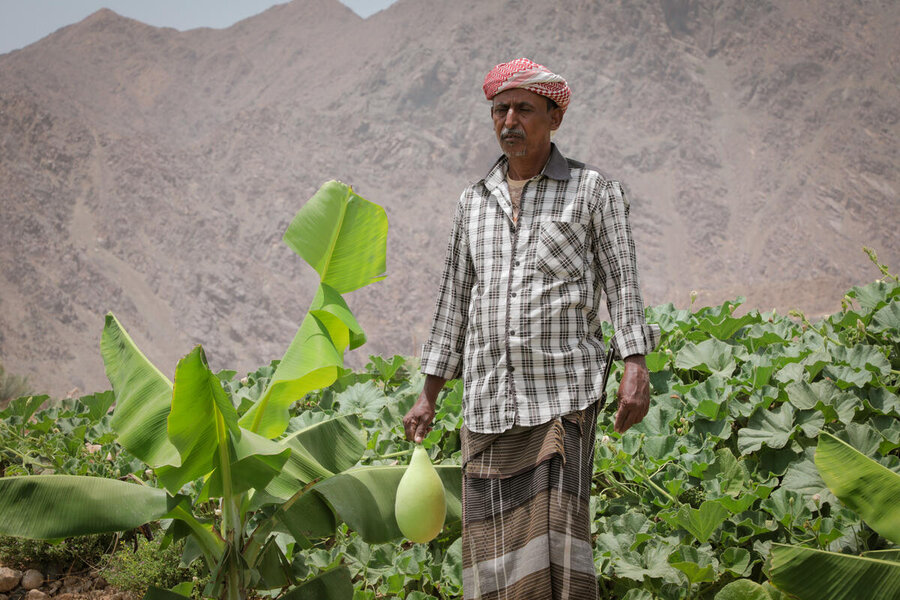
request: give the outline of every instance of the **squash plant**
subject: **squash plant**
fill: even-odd
[[[172,382],[143,355],[114,315],[107,315],[100,348],[116,402],[111,421],[118,443],[151,469],[159,486],[103,478],[68,475],[39,475],[0,478],[0,534],[45,539],[124,530],[158,519],[171,519],[170,535],[189,537],[185,559],[201,556],[212,573],[205,595],[236,600],[247,596],[250,589],[283,589],[286,597],[349,598],[353,593],[348,569],[339,566],[297,586],[289,548],[277,544],[279,531],[288,533],[297,549],[311,546],[310,538],[331,535],[341,517],[372,542],[400,537],[393,522],[393,494],[403,468],[361,469],[333,478],[356,464],[366,448],[366,434],[355,416],[342,416],[323,420],[285,435],[290,420],[289,407],[309,392],[332,384],[342,368],[344,351],[364,344],[365,335],[341,295],[384,278],[387,226],[384,209],[356,195],[348,185],[328,181],[299,211],[284,234],[284,241],[319,273],[320,285],[306,317],[266,386],[252,402],[235,395],[209,367],[204,349],[199,345],[178,362]],[[440,470],[450,489],[459,489],[458,467]],[[216,518],[204,518],[197,508],[216,502]],[[458,516],[458,508],[451,507],[451,516]]]

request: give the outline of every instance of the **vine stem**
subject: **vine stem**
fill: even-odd
[[[395,452],[382,455],[374,456],[373,459],[380,460],[397,457],[413,453],[413,449],[404,450]]]

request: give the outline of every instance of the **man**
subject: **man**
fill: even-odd
[[[404,419],[406,438],[421,442],[433,420],[437,395],[448,379],[464,377],[462,448],[463,478],[463,598],[588,599],[596,596],[588,507],[592,473],[597,400],[602,392],[605,351],[599,314],[602,290],[616,331],[612,344],[626,363],[619,389],[615,430],[622,433],[645,417],[649,407],[649,379],[644,357],[658,342],[659,330],[645,323],[626,199],[620,185],[579,162],[565,158],[551,141],[551,133],[559,128],[571,96],[566,80],[524,57],[495,67],[486,77],[483,88],[490,105],[495,133],[503,153],[485,177],[464,191],[457,206],[430,336],[422,350],[421,370],[427,375],[422,393]]]

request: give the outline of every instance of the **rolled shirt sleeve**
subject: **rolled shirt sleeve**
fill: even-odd
[[[421,371],[426,374],[433,375],[447,379],[454,379],[461,376],[471,290],[476,280],[476,275],[469,251],[467,240],[464,215],[465,211],[464,194],[459,200],[454,218],[438,292],[438,297],[428,340],[423,346],[421,356]]]
[[[597,268],[607,296],[607,305],[615,332],[612,341],[617,354],[622,358],[634,355],[645,355],[655,348],[660,338],[659,326],[646,323],[637,266],[635,246],[628,217],[629,205],[621,185],[615,181],[604,181],[601,188],[601,211],[594,215],[592,225],[597,251]]]

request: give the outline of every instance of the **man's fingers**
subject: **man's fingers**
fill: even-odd
[[[418,424],[415,432],[414,441],[417,443],[421,443],[430,427],[423,421]]]

